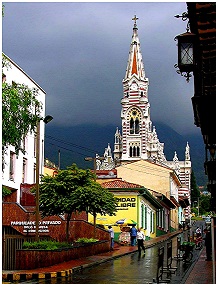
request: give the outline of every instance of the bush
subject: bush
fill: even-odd
[[[81,243],[88,243],[97,242],[98,240],[99,239],[89,238],[90,239],[86,238],[80,238],[78,239],[74,242]]]
[[[61,242],[51,241],[43,240],[45,241],[33,242],[24,242],[23,245],[23,249],[34,249],[49,250],[53,250],[57,249],[73,247],[71,245],[65,242]]]

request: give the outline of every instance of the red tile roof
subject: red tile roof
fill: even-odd
[[[143,188],[143,186],[137,184],[131,183],[118,179],[116,180],[110,181],[102,183],[101,186],[105,188]]]

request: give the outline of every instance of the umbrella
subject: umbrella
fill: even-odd
[[[124,218],[119,220],[115,223],[118,225],[136,225],[137,224],[134,220],[126,218]]]

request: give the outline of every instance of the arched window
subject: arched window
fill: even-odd
[[[131,158],[132,156],[132,147],[130,145],[130,151],[129,149],[130,152],[129,154]]]
[[[129,147],[129,157],[140,157],[140,143],[138,142],[130,142]]]
[[[140,124],[139,126],[141,119],[141,114],[140,110],[134,107],[131,109],[130,110],[128,114],[128,118],[130,126],[130,134],[139,134],[140,130]]]
[[[133,134],[134,132],[134,120],[132,117],[130,120],[130,134]]]
[[[136,116],[135,125],[135,134],[139,134],[139,120]]]
[[[136,147],[134,145],[133,150],[133,157],[136,157]]]

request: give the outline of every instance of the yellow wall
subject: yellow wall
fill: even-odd
[[[129,182],[141,185],[147,188],[158,192],[164,194],[168,198],[170,198],[171,183],[170,182],[173,171],[165,167],[143,160],[135,162],[126,164],[117,167],[117,177]],[[178,210],[177,208],[170,211],[171,226],[176,229],[178,228]]]
[[[102,216],[98,214],[97,213],[96,224],[100,224],[105,226],[105,229],[108,229],[108,225],[112,225],[115,233],[117,233],[117,234],[121,232],[120,227],[121,226],[115,225],[116,221],[120,220],[125,218],[134,220],[137,224],[136,228],[141,227],[141,205],[143,204],[152,212],[154,212],[154,222],[155,226],[154,228],[154,232],[151,232],[150,227],[150,225],[145,231],[144,229],[145,235],[149,238],[154,238],[156,235],[156,211],[148,201],[143,198],[144,197],[138,196],[138,192],[115,192],[114,195],[118,200],[118,205],[117,209],[116,216],[107,216],[109,215]],[[89,214],[88,218],[89,222],[93,223],[93,216]],[[149,224],[149,214],[148,216],[148,226]]]
[[[97,213],[96,224],[100,224],[105,225],[106,230],[108,225],[115,225],[116,222],[121,219],[126,218],[131,219],[137,222],[137,193],[126,193],[126,194],[122,192],[123,193],[115,193],[114,196],[119,199],[117,211],[115,216],[109,216],[107,215],[103,216]],[[114,232],[120,232],[120,227],[116,225],[117,226],[113,226]],[[90,213],[87,220],[92,223],[93,223],[93,217]]]
[[[139,161],[127,164],[117,167],[117,174],[118,178],[122,178],[122,180],[133,183],[141,185],[152,190],[154,190],[163,194],[169,198],[170,196],[170,176],[171,170],[153,163],[148,162],[148,161],[141,160]]]
[[[44,168],[44,173],[42,174],[46,175],[53,176],[54,172],[56,172],[56,169],[45,167]]]

